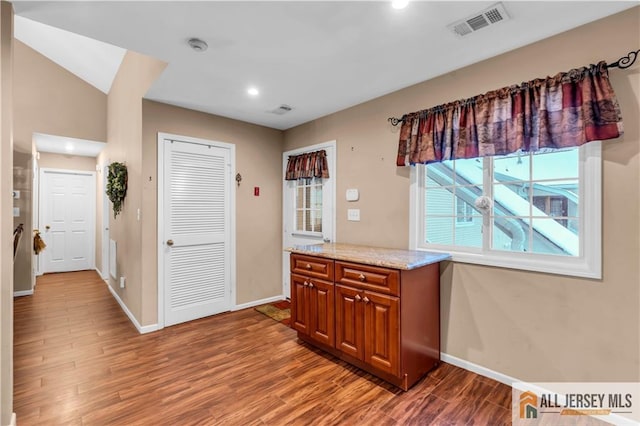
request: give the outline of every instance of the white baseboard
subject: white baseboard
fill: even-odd
[[[282,295],[272,297],[263,299],[245,303],[237,305],[230,310],[236,311],[253,307],[269,303],[285,300],[286,298]]]
[[[99,275],[102,279],[106,281],[108,278],[109,277],[105,277],[101,271],[96,267],[94,269]]]
[[[34,290],[32,288],[31,290],[27,290],[17,291],[14,292],[14,297],[28,296],[34,294]]]
[[[459,358],[442,352],[441,355],[441,360],[448,363],[472,372],[482,376],[487,377],[510,386],[515,382],[521,382],[523,381],[504,374],[465,360]]]
[[[17,417],[15,412],[13,413],[12,414],[11,419],[10,426],[17,426]]]
[[[158,325],[154,324],[145,326],[140,325],[135,317],[124,303],[117,293],[109,284],[105,279],[105,283],[112,295],[119,304],[122,309],[139,332],[140,334],[144,334],[158,330]]]

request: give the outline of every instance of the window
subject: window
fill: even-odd
[[[309,179],[299,179],[296,181],[296,201],[295,230],[299,232],[322,234],[322,213],[323,209],[322,180],[319,178],[311,178]]]
[[[449,252],[456,261],[597,278],[601,276],[600,194],[601,166],[600,142],[592,142],[582,147],[550,152],[522,153],[506,156],[457,160],[412,167],[412,191],[411,248]],[[490,202],[487,209],[476,208],[476,201],[487,197]]]

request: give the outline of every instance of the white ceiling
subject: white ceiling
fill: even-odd
[[[102,142],[81,139],[58,136],[38,133],[34,133],[34,139],[37,151],[42,152],[65,154],[69,155],[95,157],[99,155],[106,145],[106,143]]]
[[[279,129],[286,129],[522,46],[637,5],[639,1],[569,1],[503,2],[512,19],[461,38],[449,32],[446,26],[495,4],[487,1],[412,2],[403,10],[392,9],[389,1],[293,2],[278,1],[120,2],[45,2],[17,0],[13,2],[17,15],[74,33],[158,58],[170,64],[147,93],[146,98]],[[113,68],[104,65],[104,54],[92,55],[92,47],[77,44],[69,38],[62,42],[55,41],[54,34],[39,35],[36,24],[21,28],[20,39],[43,52],[57,46],[58,63],[82,63],[88,70],[83,78],[91,82],[92,76]],[[633,38],[629,46],[612,46],[610,58],[593,57],[593,63],[602,59],[612,61],[636,48]],[[188,48],[187,40],[193,37],[203,38],[209,45],[208,51],[197,53]],[[282,103],[294,108],[283,116],[270,113]],[[250,85],[261,90],[257,97],[250,97],[246,91]],[[107,76],[108,83],[92,83],[103,90],[111,84]],[[41,36],[50,39],[40,44]]]

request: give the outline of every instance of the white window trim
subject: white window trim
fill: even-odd
[[[452,261],[457,262],[483,265],[597,279],[602,279],[602,196],[601,192],[602,172],[601,141],[595,141],[584,145],[580,151],[579,160],[580,186],[579,190],[580,208],[579,215],[582,219],[579,227],[580,243],[580,256],[563,256],[527,253],[518,253],[470,248],[464,248],[431,244],[420,245],[421,236],[425,235],[422,207],[424,203],[425,190],[420,182],[424,181],[424,167],[411,167],[410,180],[410,218],[409,241],[410,249],[415,250],[449,253],[452,257]],[[489,216],[484,214],[483,225],[485,230],[490,230]]]

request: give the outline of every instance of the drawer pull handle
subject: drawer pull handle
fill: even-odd
[[[361,282],[364,282],[366,279],[365,275],[361,274],[360,274],[358,278]]]
[[[309,287],[311,288],[315,287],[314,286],[312,282],[309,282]]]
[[[360,301],[361,299],[361,298],[357,293],[354,298],[356,301]]]
[[[368,303],[370,300],[369,301],[368,297],[365,296],[363,299],[364,303]]]
[[[311,270],[312,268],[312,266],[308,263],[307,263],[305,268],[308,270]]]

